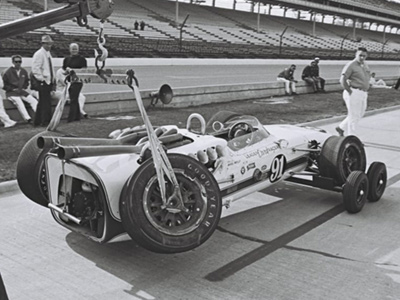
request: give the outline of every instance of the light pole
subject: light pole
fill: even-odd
[[[279,58],[281,55],[282,50],[283,36],[288,28],[288,27],[287,25],[281,34],[280,37],[279,52]]]
[[[347,33],[343,38],[341,42],[340,51],[340,57],[342,57],[343,47],[344,42],[346,38],[347,38],[350,33]]]
[[[387,44],[390,39],[387,39],[382,45],[381,59],[382,58],[384,57],[384,48],[386,44]]]
[[[180,1],[176,0],[175,13],[175,25],[178,26],[179,20],[178,22],[179,14],[179,2]]]

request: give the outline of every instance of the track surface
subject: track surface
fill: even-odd
[[[149,252],[137,246],[133,241],[126,239],[103,245],[96,244],[75,233],[70,232],[56,223],[47,209],[34,204],[20,194],[0,194],[0,206],[1,216],[0,269],[10,300],[37,299],[123,299],[199,299],[282,299],[313,300],[360,299],[365,300],[388,299],[400,299],[400,249],[398,241],[400,206],[399,198],[400,188],[400,109],[364,118],[361,123],[359,135],[365,144],[369,163],[377,160],[385,162],[388,168],[389,186],[380,202],[367,204],[360,213],[353,215],[344,212],[340,194],[282,182],[270,189],[252,195],[234,203],[230,209],[226,210],[217,230],[208,242],[193,251],[175,255],[162,255]],[[329,124],[322,127],[333,133],[336,124]]]

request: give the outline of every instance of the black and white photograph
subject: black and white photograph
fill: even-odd
[[[400,0],[0,0],[0,300],[400,300],[400,43]]]

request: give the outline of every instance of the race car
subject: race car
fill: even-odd
[[[373,162],[365,175],[367,161],[364,148],[360,140],[354,136],[340,137],[331,135],[321,129],[289,125],[262,125],[256,117],[226,111],[218,112],[207,122],[199,113],[190,114],[185,129],[172,125],[152,127],[142,104],[138,101],[145,125],[112,132],[110,138],[100,139],[68,137],[56,132],[47,131],[39,134],[30,140],[21,151],[17,165],[17,178],[21,191],[34,202],[49,207],[55,220],[66,228],[80,233],[97,242],[104,243],[125,232],[140,245],[149,250],[161,253],[176,253],[190,250],[204,243],[214,232],[218,224],[223,206],[229,207],[235,200],[284,180],[335,191],[342,192],[344,205],[349,213],[358,213],[367,201],[378,201],[384,193],[387,177],[386,166],[380,162]]]

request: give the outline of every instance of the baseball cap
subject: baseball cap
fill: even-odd
[[[41,42],[44,43],[53,43],[53,41],[49,35],[43,35],[41,39]]]
[[[315,57],[314,60],[315,61],[319,61],[321,59],[319,57]]]

